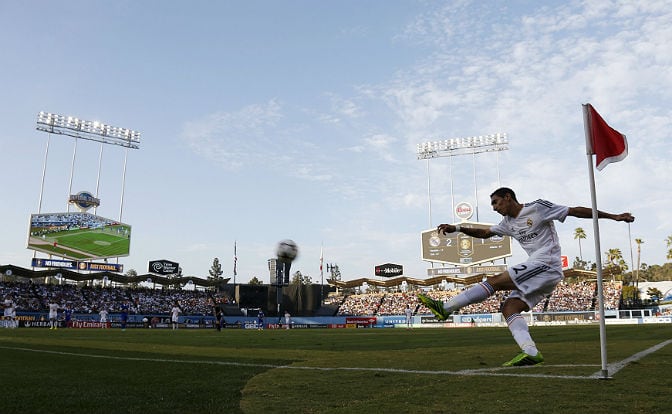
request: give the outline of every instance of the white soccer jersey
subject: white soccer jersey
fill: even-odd
[[[4,301],[4,316],[7,317],[12,317],[15,313],[15,305],[13,301],[14,300],[8,299]]]
[[[99,313],[100,318],[100,322],[107,322],[108,316],[108,312],[105,310],[101,310]]]
[[[555,204],[545,200],[537,200],[533,202],[524,204],[518,216],[514,218],[507,216],[498,224],[489,229],[494,233],[500,235],[508,235],[517,240],[529,256],[530,260],[538,261],[553,266],[561,266],[561,249],[558,236],[554,225],[553,220],[564,221],[568,213],[569,207]]]
[[[173,321],[171,322],[178,322],[179,318],[179,315],[181,312],[180,308],[176,306],[171,309],[172,316],[171,320]]]
[[[56,319],[57,317],[59,305],[55,303],[50,303],[49,306],[49,318],[52,319]]]

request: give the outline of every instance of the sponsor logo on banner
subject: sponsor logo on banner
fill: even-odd
[[[378,318],[374,317],[346,317],[346,324],[365,325],[367,326],[376,324]]]
[[[117,272],[119,273],[123,272],[123,264],[104,263],[80,262],[78,266],[79,270],[96,271],[104,271]]]
[[[74,195],[69,195],[69,203],[75,205],[80,211],[85,212],[94,207],[98,207],[100,204],[100,199],[93,196],[90,192],[86,191],[82,191]]]
[[[455,213],[457,217],[463,220],[469,220],[473,215],[474,210],[470,203],[466,202],[459,202],[455,207]]]
[[[26,321],[25,320],[24,327],[41,327],[43,328],[50,327],[50,323],[47,321]],[[60,323],[59,322],[59,327],[61,327]]]
[[[105,263],[84,262],[80,262],[69,260],[53,259],[33,258],[31,261],[31,267],[52,268],[61,268],[85,271],[107,271],[120,273],[123,272],[123,264]]]
[[[73,321],[70,326],[72,328],[76,328],[80,329],[85,328],[110,328],[112,323],[108,322],[102,322],[92,321]]]
[[[403,266],[396,264],[388,263],[376,266],[375,267],[375,275],[378,276],[389,277],[403,275]]]
[[[31,267],[55,268],[77,269],[77,262],[71,260],[49,259],[37,258],[33,258],[31,262]]]
[[[177,274],[179,269],[179,263],[166,260],[155,260],[149,262],[149,267],[148,272],[163,275],[168,275]]]

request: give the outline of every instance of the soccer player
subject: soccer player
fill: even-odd
[[[413,309],[410,308],[410,305],[407,304],[404,312],[405,312],[406,327],[407,329],[411,329],[412,327],[412,321]]]
[[[56,300],[51,300],[49,304],[48,303],[49,311],[49,322],[50,330],[54,330],[58,329],[58,321],[57,321],[59,306]]]
[[[286,310],[284,314],[285,322],[285,329],[290,329],[291,325],[291,314]]]
[[[108,316],[109,314],[107,310],[103,308],[103,309],[100,310],[99,314],[100,318],[101,328],[107,328],[108,322]]]
[[[491,277],[466,289],[446,302],[435,300],[423,295],[418,295],[420,301],[434,313],[439,320],[445,320],[454,311],[470,304],[481,302],[498,291],[504,290],[511,291],[502,307],[502,313],[515,341],[522,350],[518,355],[502,365],[508,366],[537,365],[545,360],[530,335],[528,325],[520,312],[528,311],[545,297],[551,294],[555,287],[563,278],[560,247],[553,220],[563,221],[569,216],[580,218],[592,218],[592,209],[584,207],[568,207],[541,200],[523,204],[519,203],[513,190],[504,187],[498,189],[491,194],[491,204],[494,210],[503,216],[502,222],[487,229],[478,229],[460,225],[442,224],[438,225],[438,231],[442,234],[460,232],[472,237],[483,238],[508,235],[516,239],[529,256],[525,262],[508,266],[507,271]],[[598,218],[631,223],[635,218],[629,213],[613,214],[598,210]]]
[[[257,329],[259,330],[263,330],[264,328],[264,312],[260,309],[257,316]]]
[[[128,321],[129,311],[129,307],[128,303],[124,302],[121,306],[120,319],[120,326],[122,331],[125,331]]]
[[[63,314],[64,316],[65,327],[68,328],[72,326],[72,314],[73,312],[71,306],[66,304]]]
[[[178,329],[179,315],[182,312],[179,306],[179,304],[177,301],[173,307],[172,306],[171,313],[172,330]]]
[[[16,320],[16,304],[10,296],[7,296],[4,301],[4,323],[6,328],[15,328],[18,326],[18,322]]]

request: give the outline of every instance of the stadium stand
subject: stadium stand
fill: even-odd
[[[66,307],[76,313],[97,314],[102,308],[112,312],[119,312],[123,304],[129,306],[132,313],[155,314],[169,314],[173,303],[180,302],[184,315],[210,315],[215,304],[223,305],[225,315],[242,315],[241,310],[227,292],[217,293],[213,291],[136,288],[123,288],[79,286],[72,284],[40,284],[31,282],[0,282],[0,297],[12,297],[17,305],[17,311],[39,312],[48,310],[48,303],[54,299],[62,308]],[[333,295],[326,298],[318,314],[322,316],[369,316],[402,315],[408,304],[418,316],[432,313],[417,300],[416,292],[375,292],[363,294]],[[563,281],[556,288],[552,295],[533,309],[535,313],[548,312],[591,311],[597,308],[597,286],[595,281],[584,281],[569,283]],[[470,305],[460,310],[462,314],[497,313],[507,292],[498,292],[483,302]],[[605,281],[603,286],[606,311],[618,309],[621,299],[622,281]],[[444,301],[457,294],[460,290],[444,290],[437,289],[422,292],[433,298]]]
[[[416,295],[418,291],[411,293],[379,293],[355,294],[344,297],[337,313],[339,315],[365,316],[386,315],[401,315],[407,304],[414,310],[416,315],[432,314],[426,307],[418,302]],[[571,283],[561,282],[551,296],[534,307],[533,312],[558,312],[581,311],[594,311],[597,307],[597,285],[595,281],[582,281],[584,282]],[[497,313],[505,299],[507,292],[498,292],[480,304],[473,304],[461,309],[458,313],[467,314]],[[603,285],[605,305],[605,309],[610,310],[618,309],[621,298],[622,282],[616,281],[606,281]],[[432,298],[445,301],[459,293],[459,290],[431,290],[421,292]]]
[[[119,312],[124,304],[129,305],[132,313],[162,314],[169,314],[174,303],[179,302],[185,315],[210,315],[214,304],[229,304],[233,301],[229,296],[209,291],[197,291],[138,288],[134,289],[128,288],[94,287],[65,284],[61,285],[14,282],[0,282],[0,297],[12,296],[17,304],[17,310],[36,312],[48,310],[48,303],[54,299],[62,308],[71,309],[74,313],[97,314],[102,308],[112,312]]]

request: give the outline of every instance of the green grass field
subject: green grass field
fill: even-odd
[[[672,370],[672,330],[669,325],[607,326],[608,356],[612,379],[598,379],[601,361],[598,326],[558,327],[532,327],[532,332],[547,361],[539,367],[499,368],[501,364],[519,351],[506,328],[435,329],[227,330],[145,330],[59,329],[0,329],[0,374],[2,390],[1,413],[414,413],[655,413],[672,412],[669,374]]]

